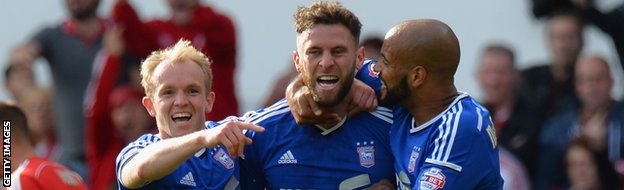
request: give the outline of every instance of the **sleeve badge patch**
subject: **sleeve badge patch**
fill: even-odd
[[[419,183],[419,189],[424,190],[437,190],[444,187],[445,183],[445,176],[439,168],[429,168],[428,170],[424,171],[424,172],[421,177]]]

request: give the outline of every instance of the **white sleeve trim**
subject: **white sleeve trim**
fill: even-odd
[[[448,162],[438,161],[440,160],[435,160],[428,158],[424,161],[427,163],[434,164],[446,167],[458,171],[456,172],[461,172],[462,168],[461,166]]]

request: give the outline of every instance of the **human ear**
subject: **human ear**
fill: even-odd
[[[205,113],[207,113],[211,112],[211,111],[213,107],[216,96],[214,92],[210,91],[206,97],[207,104],[205,109]]]
[[[422,66],[418,65],[408,71],[407,72],[408,85],[412,86],[412,87],[416,88],[420,86],[424,83],[426,79],[428,74],[426,69]]]
[[[144,98],[143,96],[142,103],[144,107],[145,107],[148,112],[150,116],[155,117],[156,114],[154,108],[153,103],[151,99],[149,97],[145,96]]]
[[[294,51],[293,52],[293,59],[295,66],[296,70],[300,73],[302,72],[302,69],[300,63],[300,58],[296,50]]]
[[[363,63],[365,59],[365,49],[364,47],[360,47],[357,51],[356,69],[359,70],[363,65]]]

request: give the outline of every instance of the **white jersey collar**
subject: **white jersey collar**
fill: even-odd
[[[462,99],[469,96],[468,95],[468,94],[464,92],[458,91],[458,95],[448,107],[442,112],[435,117],[424,123],[418,126],[415,126],[416,121],[415,120],[413,116],[412,115],[412,120],[411,124],[410,133],[416,133],[426,128],[432,124],[440,118],[445,114],[458,102]]]
[[[324,132],[320,133],[323,135],[326,135],[334,131],[340,127],[346,122],[347,116],[345,115],[339,123],[332,127],[328,129],[326,129],[323,127],[317,124],[318,125],[314,125],[318,128]]]

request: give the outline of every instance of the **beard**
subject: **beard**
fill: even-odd
[[[346,76],[341,78],[338,82],[337,90],[335,90],[331,93],[320,92],[316,87],[317,82],[316,79],[306,74],[303,75],[305,85],[309,88],[314,98],[314,101],[321,107],[330,107],[338,105],[342,101],[344,100],[348,93],[353,83],[354,69],[348,69],[351,71]]]
[[[382,84],[386,85],[386,94],[380,101],[380,105],[391,106],[397,105],[399,104],[409,96],[410,94],[408,90],[407,78],[405,76],[397,86],[391,87],[387,86],[385,80]]]

